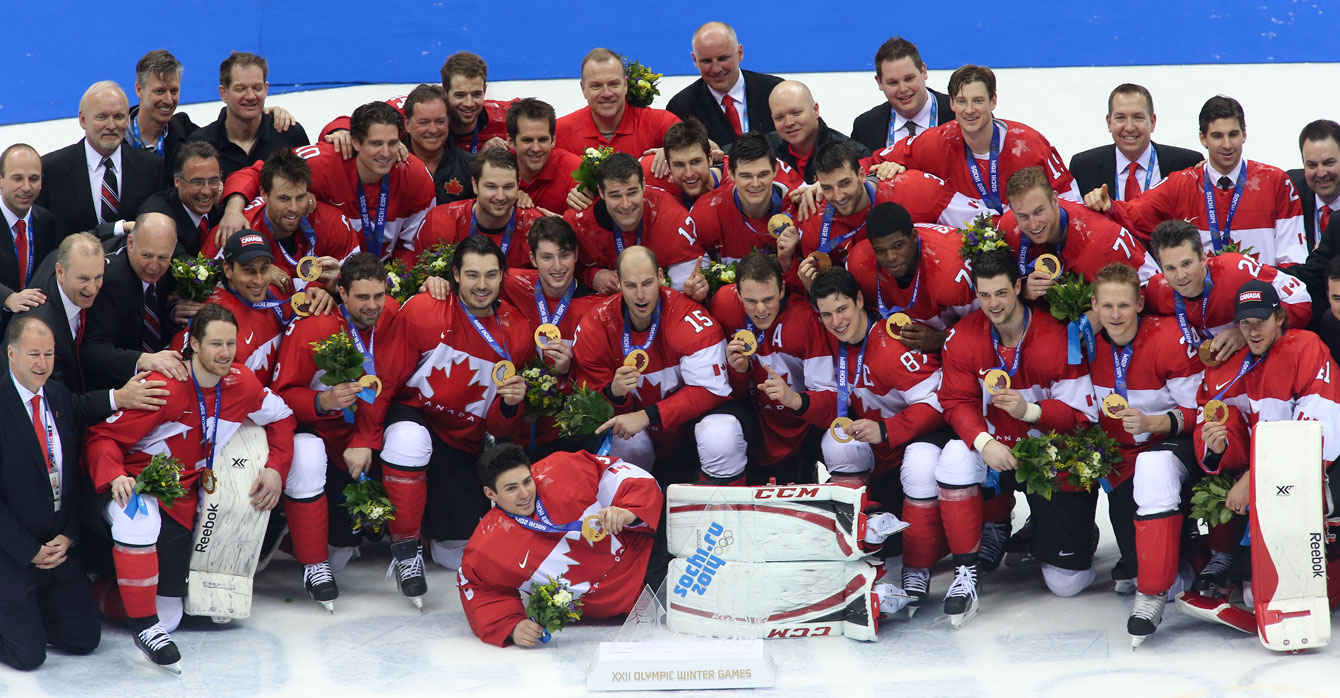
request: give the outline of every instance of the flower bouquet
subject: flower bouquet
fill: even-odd
[[[728,264],[723,262],[715,261],[708,264],[701,272],[708,282],[709,286],[707,300],[710,300],[721,287],[728,284],[735,283],[738,263],[733,262]]]
[[[380,534],[387,523],[395,518],[396,507],[390,502],[385,489],[381,483],[368,478],[365,473],[357,481],[346,486],[343,491],[343,500],[339,503],[348,510],[352,523],[352,533],[368,532],[372,534]]]
[[[1113,472],[1113,465],[1120,462],[1121,456],[1117,443],[1095,424],[1064,434],[1053,432],[1040,436],[1021,439],[1011,451],[1019,462],[1015,477],[1023,484],[1028,494],[1039,494],[1049,501],[1062,479],[1070,486],[1088,491]]]
[[[596,174],[596,170],[600,163],[614,152],[612,148],[608,147],[595,148],[587,147],[583,155],[579,167],[572,172],[572,178],[578,185],[580,191],[594,195],[599,191],[599,184]]]
[[[178,296],[184,300],[199,303],[204,302],[214,290],[219,280],[219,266],[216,260],[210,259],[198,253],[194,258],[183,257],[173,259],[170,265],[171,273],[176,283],[175,289]]]
[[[626,96],[627,103],[635,107],[649,107],[660,93],[658,88],[659,80],[664,76],[635,61],[630,61],[625,57],[621,57],[624,65],[625,76],[628,84]]]
[[[170,508],[179,500],[187,496],[187,492],[180,480],[182,468],[182,462],[168,453],[164,452],[153,455],[148,463],[135,478],[132,495],[125,508],[125,512],[128,517],[133,518],[145,509],[141,496],[155,497],[163,508]]]
[[[1235,480],[1228,475],[1220,474],[1206,477],[1193,486],[1191,500],[1191,518],[1203,520],[1210,526],[1223,525],[1233,518],[1234,512],[1225,505],[1228,492],[1235,484]]]
[[[449,279],[452,261],[457,245],[440,241],[426,250],[419,252],[411,271],[411,278],[418,282],[414,287],[413,292],[417,293],[424,280],[430,277]]]
[[[416,278],[414,271],[407,266],[403,261],[397,259],[386,263],[387,282],[387,293],[402,304],[418,292],[418,288],[422,285],[422,280]]]
[[[1081,343],[1092,359],[1096,351],[1096,342],[1093,328],[1085,313],[1092,308],[1093,287],[1077,273],[1067,272],[1048,289],[1045,295],[1051,314],[1057,319],[1068,324],[1067,360],[1070,365],[1077,365],[1083,360]]]
[[[565,407],[555,418],[562,437],[584,438],[594,434],[596,429],[614,416],[614,408],[600,392],[590,389],[584,383],[575,387],[567,398]]]
[[[571,623],[581,619],[582,602],[573,596],[569,584],[564,580],[550,577],[548,583],[538,586],[532,586],[526,612],[531,619],[545,630],[540,642],[547,643],[552,637],[552,633],[558,632]]]
[[[984,213],[979,215],[959,232],[962,242],[959,253],[961,258],[970,261],[983,252],[1001,249],[1007,250],[1011,249],[1003,234],[993,227],[991,214]]]
[[[527,416],[554,416],[564,407],[565,397],[558,385],[559,379],[553,372],[551,367],[538,357],[525,366],[521,373],[526,383],[525,410]]]
[[[364,374],[364,356],[354,345],[352,339],[346,330],[342,329],[323,341],[310,343],[314,350],[314,361],[317,367],[325,371],[319,380],[323,385],[332,386],[348,382],[357,382]]]

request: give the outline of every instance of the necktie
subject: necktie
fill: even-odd
[[[905,123],[905,127],[907,131],[909,137],[915,136],[918,128],[916,122],[910,120]]]
[[[75,342],[75,346],[76,364],[78,368],[80,382],[80,386],[85,385],[85,381],[81,357],[82,341],[86,324],[86,310],[81,309],[77,317],[77,325],[74,336]]]
[[[722,96],[722,104],[724,112],[734,132],[737,136],[742,135],[742,125],[739,113],[734,105],[735,101],[729,94]]]
[[[1322,233],[1328,228],[1331,216],[1332,210],[1329,206],[1322,205],[1319,229],[1315,231],[1315,239],[1320,241]]]
[[[1227,176],[1221,176],[1217,182],[1218,188],[1222,190],[1231,190],[1233,187],[1233,183],[1231,179]]]
[[[1132,201],[1140,197],[1142,193],[1137,175],[1140,165],[1135,162],[1131,162],[1128,167],[1128,173],[1124,187],[1124,200],[1128,201]]]
[[[103,182],[101,186],[99,220],[103,223],[114,221],[118,219],[119,201],[119,188],[113,162],[110,157],[104,157],[102,163],[104,170]]]
[[[161,349],[161,329],[158,314],[157,296],[154,284],[150,284],[145,290],[143,319],[144,333],[142,344],[143,351],[147,353],[155,353]]]
[[[17,259],[17,269],[18,289],[23,290],[26,286],[27,280],[29,248],[28,244],[26,222],[23,218],[15,223],[13,228]]]
[[[32,409],[32,420],[38,443],[41,449],[48,473],[51,472],[53,465],[51,460],[50,445],[47,436],[41,417],[41,395],[34,395],[31,401]]]
[[[208,237],[209,229],[208,219],[207,216],[202,216],[199,223],[199,229],[201,237],[200,239],[202,243]]]

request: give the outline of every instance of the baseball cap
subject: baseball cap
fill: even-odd
[[[244,264],[258,258],[263,257],[273,260],[273,255],[265,238],[261,233],[248,229],[241,229],[229,237],[224,246],[224,258],[225,262]]]
[[[1282,306],[1278,294],[1272,285],[1264,281],[1253,279],[1245,283],[1238,289],[1235,304],[1234,323],[1247,318],[1266,319]]]

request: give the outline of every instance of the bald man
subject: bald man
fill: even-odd
[[[28,144],[14,144],[0,153],[0,210],[3,214],[3,229],[0,233],[0,303],[4,304],[0,317],[0,330],[6,325],[12,315],[32,309],[45,301],[45,295],[33,282],[35,268],[56,245],[55,224],[52,214],[35,203],[42,190],[42,163],[36,151]]]
[[[849,143],[863,158],[870,156],[869,148],[828,127],[819,114],[819,105],[806,85],[798,81],[786,80],[775,86],[768,100],[769,112],[776,131],[766,135],[778,159],[776,181],[784,184],[794,193],[804,187],[814,184],[816,174],[811,158],[817,150],[828,143],[837,142]]]
[[[71,233],[95,229],[97,224],[133,220],[146,199],[159,189],[163,161],[151,153],[122,146],[129,123],[129,109],[126,95],[115,82],[101,81],[90,86],[79,102],[78,122],[86,135],[80,141],[42,157],[44,184],[36,203],[54,214],[56,222],[54,245]],[[114,228],[117,235],[124,235],[124,228],[118,224]]]
[[[168,297],[174,290],[168,267],[176,244],[175,224],[172,218],[160,213],[145,213],[138,217],[125,247],[107,256],[103,286],[86,315],[87,321],[80,359],[87,389],[116,388],[140,371],[157,371],[176,379],[185,380],[187,376],[177,353],[164,348],[177,329],[169,313]]]
[[[559,118],[556,123],[555,146],[581,156],[588,147],[598,148],[606,147],[638,157],[658,151],[664,144],[665,131],[679,119],[669,111],[648,107],[636,107],[627,103],[628,84],[619,55],[607,49],[596,47],[585,56],[581,65],[581,87],[587,106]]]
[[[721,22],[708,22],[697,29],[692,37],[690,58],[701,77],[670,98],[667,109],[683,120],[694,116],[707,127],[710,139],[723,148],[732,143],[739,134],[750,131],[767,134],[775,130],[768,106],[768,96],[782,79],[776,76],[740,69],[743,51],[733,27]]]

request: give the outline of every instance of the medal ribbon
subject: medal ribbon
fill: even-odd
[[[1231,223],[1242,196],[1245,186],[1246,160],[1241,165],[1233,192],[1228,212],[1224,220],[1222,234],[1219,226],[1215,199],[1214,186],[1210,183],[1208,171],[1202,183],[1206,203],[1207,219],[1212,245],[1215,253],[1220,253],[1224,245],[1231,240],[1230,235]]]
[[[381,258],[382,249],[389,198],[389,174],[382,177],[378,199],[375,225],[370,215],[363,184],[360,180],[355,183],[355,188],[361,216],[362,231],[366,244],[365,250]]]
[[[826,254],[835,248],[839,247],[865,228],[865,223],[830,241],[831,230],[836,210],[831,203],[826,205],[819,236],[818,245],[818,251]],[[870,206],[874,205],[876,189],[874,183],[864,182],[867,192]]]
[[[933,128],[938,125],[938,104],[933,95],[930,95],[928,90],[928,98],[930,105],[929,128]],[[891,112],[891,114],[886,141],[886,147],[894,145],[898,140],[895,136],[896,126],[896,114]],[[914,120],[909,119],[908,121],[914,122]]]
[[[541,324],[552,324],[556,326],[561,322],[574,296],[578,283],[575,279],[571,281],[561,300],[551,316],[548,310],[548,305],[542,290],[542,284],[538,278],[533,290]]]
[[[216,386],[216,393],[213,430],[209,429],[207,408],[202,389],[195,374],[193,365],[190,369],[195,395],[197,399],[201,429],[201,443],[209,445],[209,452],[206,462],[206,469],[212,471],[217,444],[217,437],[223,387],[222,379]]]
[[[274,298],[272,293],[267,289],[266,294],[268,299],[259,302],[253,303],[245,299],[234,289],[230,286],[225,285],[225,288],[241,303],[245,306],[255,310],[269,310],[274,313],[280,320],[282,325],[290,322],[284,317],[283,307],[289,305],[288,301],[279,300]]]
[[[894,313],[902,312],[916,305],[918,298],[922,268],[920,263],[921,255],[921,241],[918,236],[917,245],[917,254],[918,266],[913,282],[912,295],[906,306],[895,306],[891,308],[887,307],[882,294],[880,278],[878,268],[875,273],[876,279],[875,286],[878,310],[881,317],[886,319]]]
[[[511,360],[510,355],[504,346],[500,344],[475,316],[469,311],[459,297],[457,297],[458,303],[462,312],[469,320],[476,331],[498,355],[509,361]]]
[[[502,510],[520,525],[534,531],[544,533],[563,533],[582,530],[583,524],[582,519],[566,524],[555,524],[549,516],[538,495],[535,501],[535,518],[521,516]]]
[[[645,342],[635,348],[632,344],[631,337],[630,317],[626,307],[623,311],[624,324],[622,332],[622,349],[625,357],[632,352],[634,348],[646,351],[651,347],[657,335],[660,323],[661,313],[659,298],[656,307],[653,312],[651,323]]]
[[[364,356],[363,369],[366,375],[376,375],[376,367],[374,355],[375,349],[375,326],[372,331],[372,339],[370,344],[365,345],[359,332],[345,304],[340,304],[340,309],[345,321],[354,347]],[[376,391],[371,387],[364,387],[358,394],[358,398],[369,404],[374,403],[376,396]],[[351,410],[348,416],[352,416]]]
[[[1017,263],[1021,276],[1027,276],[1036,268],[1036,260],[1028,260],[1032,244],[1026,233],[1020,230],[1020,248],[1017,254]],[[1066,243],[1069,219],[1068,213],[1065,208],[1058,205],[1060,216],[1060,238],[1056,246],[1057,257],[1061,264],[1061,273],[1065,270],[1064,260],[1062,254]]]
[[[618,224],[615,223],[614,240],[617,251],[620,255],[625,250],[624,231],[618,229]],[[642,238],[643,222],[639,221],[635,237],[635,245],[642,246]]]
[[[1000,131],[993,121],[992,128],[992,137],[989,154],[989,190],[984,182],[974,155],[969,145],[964,141],[964,149],[966,164],[980,198],[986,206],[998,213],[1003,213],[1004,209],[999,192],[999,161],[1001,142]]]
[[[1175,312],[1180,330],[1188,346],[1196,347],[1205,341],[1200,339],[1194,328],[1190,323],[1187,312],[1184,298],[1174,290],[1174,298]],[[1208,267],[1207,268],[1201,296],[1202,323],[1206,339],[1212,337],[1208,325],[1206,313],[1211,292],[1213,288],[1213,284]]]
[[[1026,306],[1024,307],[1025,317],[1024,328],[1010,366],[1006,369],[1005,362],[1000,353],[1000,335],[993,324],[990,329],[994,352],[1000,362],[996,368],[1006,370],[1009,376],[1014,377],[1020,366],[1023,349],[1024,340],[1031,323],[1031,310]]]
[[[300,227],[307,244],[306,248],[308,252],[314,253],[316,242],[316,234],[313,227],[304,215],[299,220]],[[279,248],[282,255],[296,273],[298,269],[298,260],[291,256],[279,241],[275,237],[275,246]],[[273,225],[268,217],[268,205],[263,208],[263,219],[270,228],[273,238]],[[304,255],[299,254],[299,259]],[[301,253],[301,245],[298,249]]]
[[[854,366],[856,376],[854,381],[849,381],[848,374],[848,365],[849,345],[842,341],[839,348],[838,375],[837,417],[848,417],[851,390],[859,380],[864,364],[864,360],[869,338],[875,324],[866,316],[868,327]]]
[[[733,198],[737,208],[740,212],[743,220],[748,229],[757,235],[761,235],[765,234],[756,229],[750,221],[749,216],[745,215],[739,198],[738,187],[732,193]],[[769,218],[781,212],[783,205],[782,199],[775,186],[772,191]]]
[[[145,145],[140,134],[140,128],[138,124],[138,117],[131,119],[130,131],[132,144],[139,148],[144,149]],[[155,154],[161,157],[164,153],[164,147],[165,137],[168,130],[168,126],[164,126],[163,132],[157,140],[155,148]]]
[[[506,226],[502,240],[499,246],[505,257],[510,248],[516,222],[517,214],[517,209],[513,205],[513,211],[510,219]],[[473,236],[478,234],[477,215],[472,211],[472,216],[468,235]]]
[[[1248,373],[1257,365],[1263,361],[1266,355],[1258,357],[1248,352],[1236,376],[1211,399],[1216,400],[1221,400],[1222,398],[1231,387]]]

